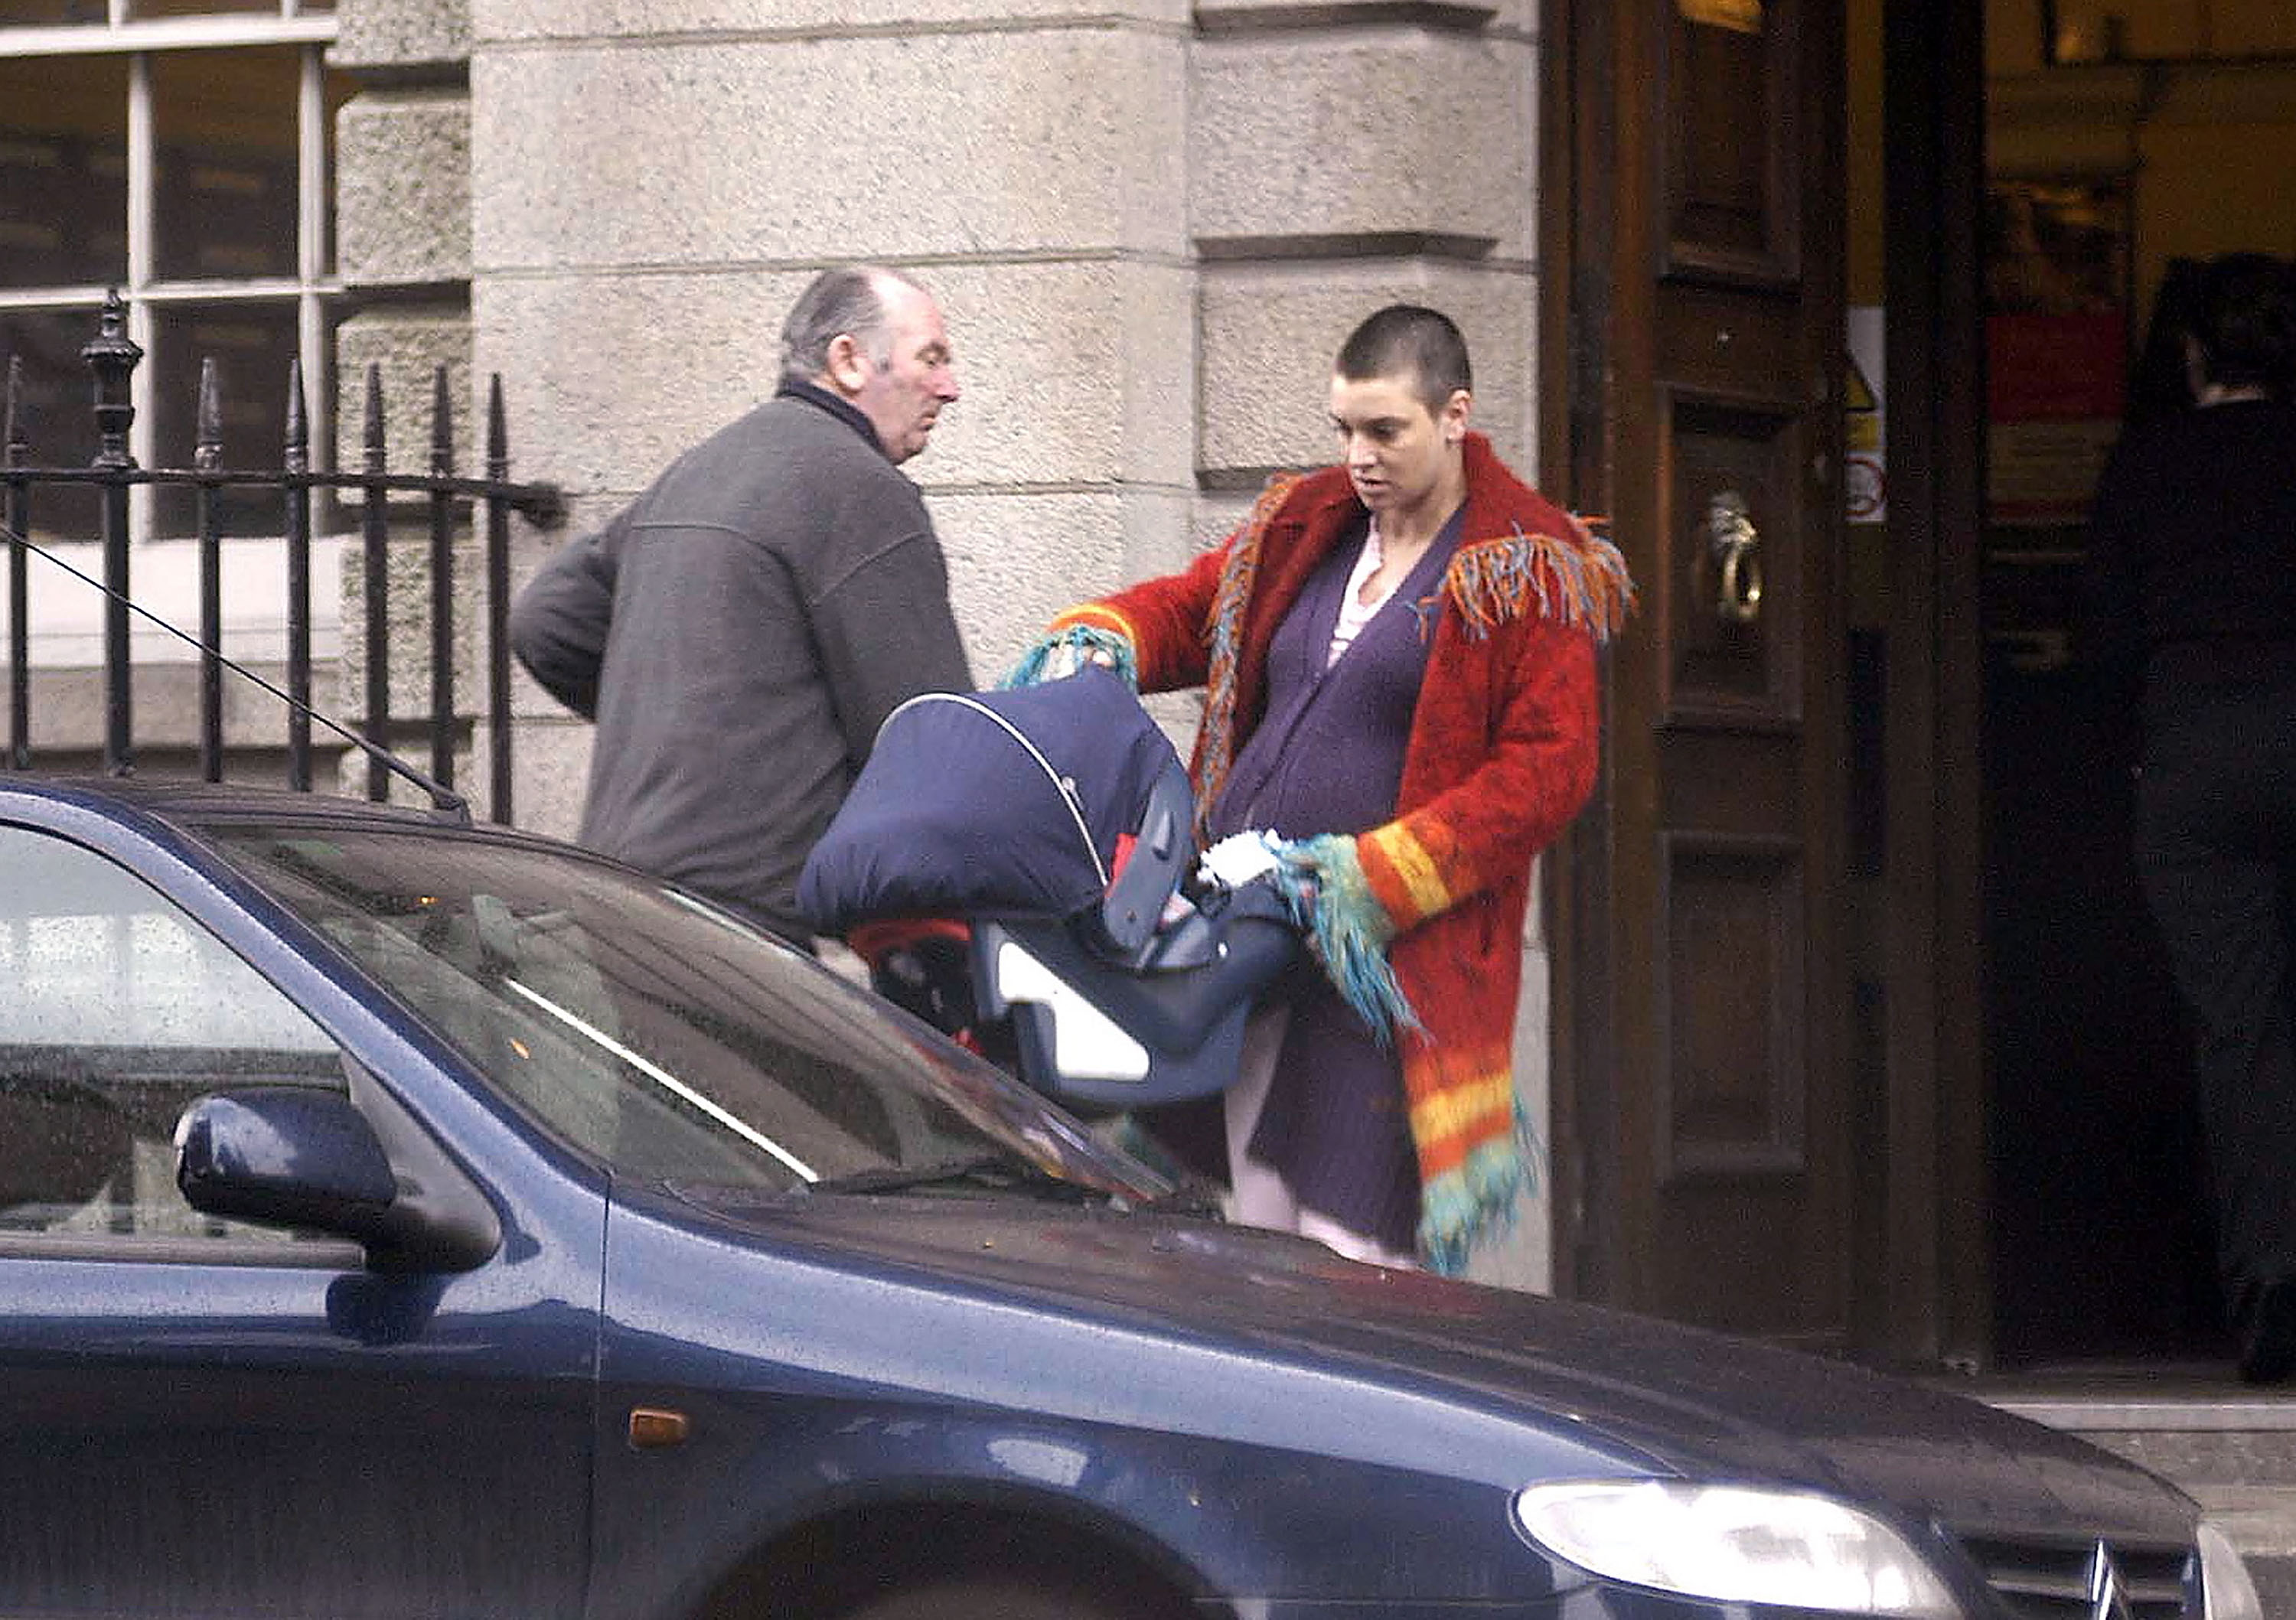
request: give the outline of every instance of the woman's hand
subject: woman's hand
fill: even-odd
[[[1074,626],[1043,636],[1029,649],[999,684],[1006,690],[1029,686],[1072,676],[1089,665],[1107,668],[1122,677],[1136,691],[1139,680],[1131,643],[1114,633],[1083,626]]]

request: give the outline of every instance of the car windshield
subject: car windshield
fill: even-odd
[[[990,1165],[1041,1173],[1129,1201],[1148,1201],[1172,1190],[1151,1171],[1110,1149],[1007,1076],[760,931],[681,891],[569,852],[436,830],[217,825],[204,830],[239,866],[425,1019],[497,1089],[568,1144],[620,1175],[678,1185],[769,1190],[1030,1185],[1041,1175],[950,1174]]]

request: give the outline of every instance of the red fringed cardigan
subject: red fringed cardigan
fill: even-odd
[[[1532,859],[1561,833],[1591,793],[1597,761],[1599,716],[1594,649],[1622,623],[1633,593],[1618,551],[1517,478],[1477,433],[1464,446],[1467,495],[1460,543],[1443,581],[1429,661],[1407,746],[1396,820],[1357,836],[1354,844],[1371,892],[1396,928],[1389,960],[1421,1027],[1401,1036],[1402,1075],[1422,1185],[1421,1250],[1431,1266],[1456,1271],[1472,1243],[1510,1215],[1524,1174],[1511,1060],[1523,923]],[[1081,627],[1120,634],[1134,649],[1142,691],[1208,688],[1192,766],[1200,806],[1210,806],[1265,707],[1265,660],[1274,632],[1315,568],[1363,513],[1342,468],[1271,483],[1245,527],[1180,574],[1144,583],[1057,617],[1053,632]]]

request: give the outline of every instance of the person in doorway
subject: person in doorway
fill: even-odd
[[[2135,841],[2143,890],[2195,1027],[2197,1077],[2220,1271],[2248,1380],[2275,1382],[2296,1373],[2296,283],[2285,262],[2245,252],[2208,261],[2181,290],[2189,405],[2132,427],[2115,447],[2099,483],[2092,522],[2086,650],[2115,708],[2137,721]]]
[[[511,643],[523,665],[553,696],[596,724],[580,841],[712,896],[801,947],[812,945],[794,900],[799,870],[846,794],[886,714],[921,691],[971,691],[972,678],[949,603],[945,560],[919,490],[898,468],[922,450],[942,411],[960,397],[945,322],[932,298],[912,280],[881,267],[849,266],[825,271],[803,291],[784,322],[778,392],[680,458],[605,527],[555,552],[512,602]]]
[[[1328,397],[1341,464],[1270,484],[1242,527],[1184,571],[1061,613],[1012,678],[1031,680],[1078,655],[1113,664],[1147,690],[1207,689],[1193,761],[1201,839],[1267,832],[1310,920],[1319,962],[1252,1017],[1239,1079],[1208,1117],[1150,1119],[1152,1133],[1208,1174],[1226,1174],[1238,1220],[1308,1234],[1356,1258],[1458,1271],[1473,1245],[1509,1219],[1527,1168],[1511,1062],[1522,930],[1533,859],[1575,816],[1595,782],[1599,734],[1595,647],[1621,624],[1633,593],[1620,553],[1511,471],[1470,423],[1472,397],[1467,347],[1453,322],[1432,309],[1395,304],[1366,318],[1339,350]]]

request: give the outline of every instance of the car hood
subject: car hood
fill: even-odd
[[[2000,1532],[2077,1523],[2124,1536],[2187,1538],[2192,1504],[2156,1477],[2080,1440],[1959,1396],[1849,1365],[1636,1315],[1346,1261],[1318,1243],[1195,1219],[996,1199],[799,1194],[768,1201],[689,1191],[684,1198],[719,1220],[786,1245],[832,1247],[840,1264],[907,1274],[928,1286],[993,1295],[1039,1314],[1222,1345],[1286,1373],[1303,1368],[1467,1407],[1660,1474],[1784,1484],[1854,1499],[1889,1501],[1908,1515],[1970,1531]]]

